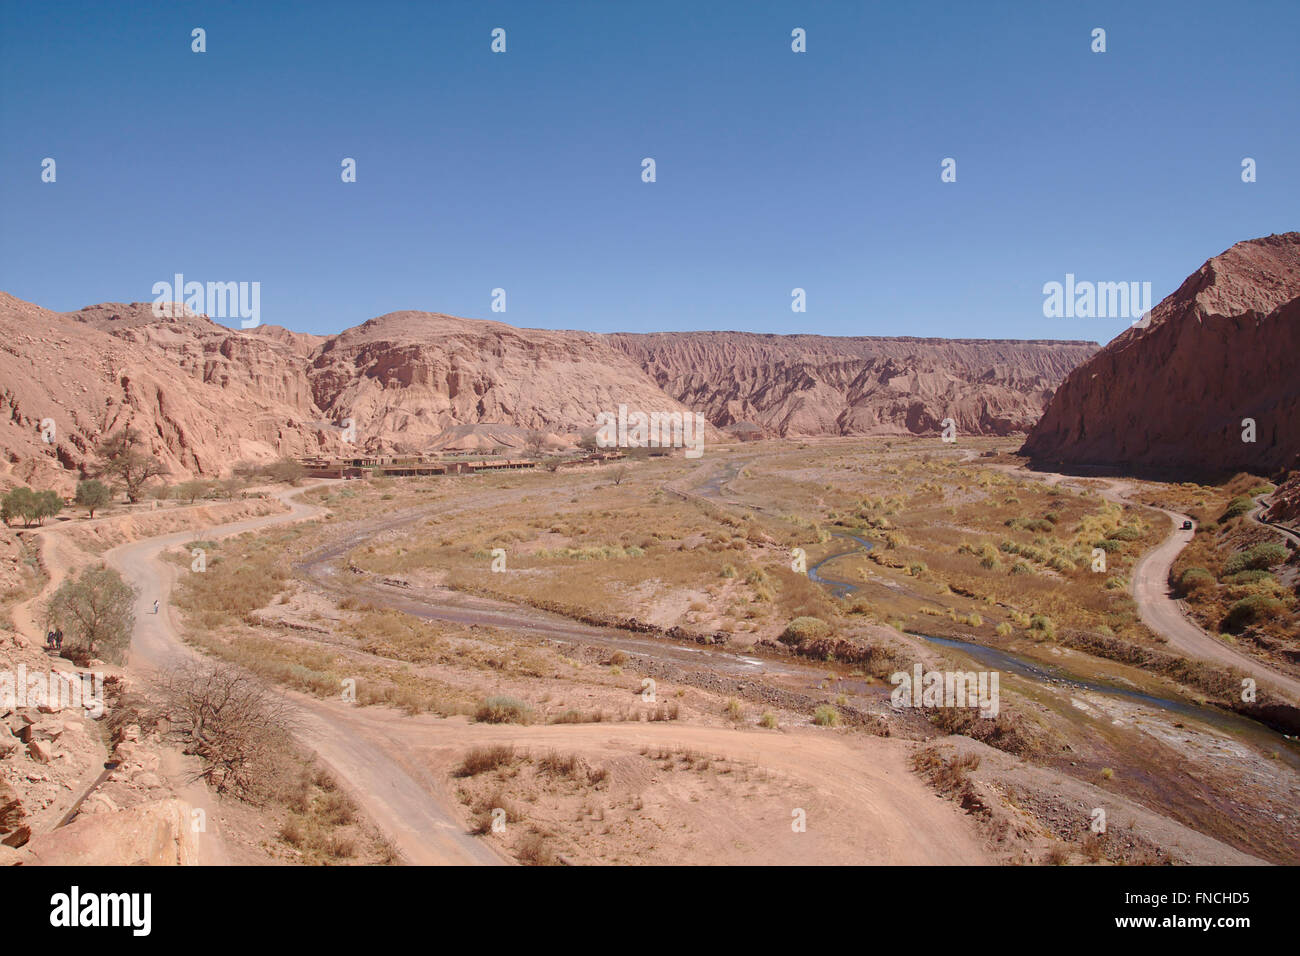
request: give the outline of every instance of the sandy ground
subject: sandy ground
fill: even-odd
[[[461,720],[419,719],[294,695],[300,705],[298,738],[329,766],[407,860],[418,863],[480,863],[500,860],[489,844],[466,835],[465,813],[445,783],[445,771],[461,749],[478,742],[505,738],[534,746],[581,749],[597,758],[653,743],[707,750],[798,779],[827,810],[826,817],[798,835],[783,821],[790,839],[770,843],[754,839],[770,863],[824,861],[935,864],[991,862],[966,814],[934,794],[905,768],[910,746],[904,742],[851,737],[833,732],[814,732],[812,737],[677,725],[629,727],[625,736],[611,737],[611,725],[566,725],[529,728],[470,725]],[[166,603],[175,572],[157,558],[162,551],[192,538],[193,530],[120,545],[105,555],[140,591],[137,630],[130,659],[133,669],[161,667],[185,653],[168,614],[152,614],[153,599]],[[735,845],[733,808],[710,806],[695,812],[692,860],[718,860]],[[313,516],[319,509],[288,500],[293,491],[279,496],[291,509],[285,514],[246,520],[203,530],[205,538],[221,537]]]
[[[938,796],[908,769],[912,743],[805,727],[788,732],[669,724],[488,725],[424,717],[410,718],[368,707],[352,719],[371,739],[388,738],[436,776],[449,775],[468,747],[506,743],[537,753],[573,754],[614,770],[644,761],[643,748],[691,752],[763,772],[764,787],[751,803],[746,799],[710,800],[681,783],[630,789],[642,798],[644,822],[661,831],[660,842],[674,852],[647,858],[636,853],[637,840],[605,833],[600,855],[607,859],[623,854],[647,862],[704,862],[720,864],[986,864],[996,862],[969,816]],[[795,810],[805,810],[806,832],[792,830]],[[686,787],[685,795],[672,793],[674,787]],[[691,776],[677,769],[673,777]]]

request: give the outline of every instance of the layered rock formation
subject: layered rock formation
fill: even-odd
[[[750,423],[775,436],[937,434],[943,419],[951,417],[961,434],[1000,435],[1027,430],[1039,417],[1054,389],[1069,371],[1096,351],[1095,343],[1079,342],[764,335],[738,332],[611,334],[610,340],[643,367],[664,390],[687,405],[700,410],[718,427]]]
[[[140,429],[150,450],[178,477],[219,474],[239,459],[267,460],[281,454],[309,454],[329,448],[333,430],[320,425],[305,376],[301,344],[269,330],[235,331],[194,315],[154,318],[148,304],[106,304],[67,314],[54,313],[0,292],[0,397],[6,414],[0,428],[0,444],[11,481],[65,489],[92,459],[95,441],[127,425]]]
[[[665,395],[627,356],[611,347],[605,337],[594,333],[519,329],[501,323],[418,312],[396,312],[371,320],[325,342],[314,354],[307,372],[316,405],[333,420],[355,419],[358,445],[375,450],[423,451],[435,446],[446,447],[457,426],[473,424],[513,425],[511,429],[480,429],[477,444],[520,445],[519,430],[537,429],[555,437],[595,427],[598,412],[615,412],[620,403],[641,411],[686,412],[682,405]]]
[[[1241,471],[1268,474],[1300,463],[1300,233],[1294,232],[1241,242],[1208,261],[1152,310],[1148,323],[1127,330],[1071,373],[1057,391],[1021,450],[1040,466],[1052,468],[1105,468],[1158,477],[1201,477]],[[1253,442],[1242,439],[1252,436],[1246,419],[1254,421]]]
[[[1029,428],[1066,372],[1096,349],[1088,343],[763,336],[732,332],[632,335],[518,329],[501,323],[418,312],[392,312],[335,336],[311,336],[271,326],[235,330],[190,313],[155,317],[149,304],[102,304],[62,315],[0,293],[0,398],[8,410],[0,430],[4,484],[25,483],[66,491],[95,464],[94,443],[125,426],[135,427],[174,479],[225,474],[238,460],[265,461],[283,455],[428,452],[444,448],[521,449],[532,429],[563,445],[620,405],[646,412],[704,414],[710,424],[709,442],[742,429],[746,437],[935,433],[949,416],[963,434],[1003,434]]]

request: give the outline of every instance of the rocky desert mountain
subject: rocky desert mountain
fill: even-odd
[[[952,417],[960,434],[1001,435],[1027,430],[1037,421],[1053,391],[1068,372],[1096,352],[1095,343],[1072,341],[1031,341],[771,335],[736,332],[612,334],[610,340],[635,360],[669,395],[702,412],[719,428],[749,421],[771,436],[937,434],[944,418]]]
[[[1065,379],[1021,450],[1038,464],[1051,468],[1101,467],[1157,476],[1188,477],[1242,471],[1266,473],[1300,465],[1300,259],[1300,233],[1292,232],[1242,242],[1209,260],[1151,312],[1149,320],[1124,332]],[[1254,442],[1244,440],[1245,418],[1255,421]]]
[[[154,317],[148,304],[103,304],[72,313],[58,314],[0,292],[0,393],[7,411],[0,435],[6,470],[12,481],[67,488],[93,456],[97,439],[130,424],[142,431],[151,449],[176,476],[219,474],[239,458],[268,459],[280,454],[305,454],[327,447],[330,433],[314,422],[319,418],[304,374],[306,338],[266,328],[255,333],[228,329],[197,315]]]
[[[734,332],[621,335],[521,329],[497,322],[410,311],[385,314],[335,336],[307,335],[272,326],[236,330],[183,310],[158,318],[148,303],[107,303],[59,314],[0,292],[0,391],[8,411],[0,439],[8,480],[65,490],[92,465],[95,441],[127,425],[136,428],[175,479],[219,476],[238,460],[265,461],[284,455],[522,448],[527,430],[540,429],[559,445],[595,424],[597,412],[628,408],[667,412],[699,411],[718,429],[747,423],[753,435],[788,436],[937,433],[944,418],[953,417],[961,434],[1002,434],[1029,429],[1066,373],[1096,350],[1092,343],[756,335]],[[347,420],[355,426],[355,444],[342,441]]]
[[[537,429],[558,436],[592,428],[600,411],[616,411],[620,403],[647,411],[684,412],[688,410],[665,395],[626,355],[612,348],[604,336],[587,332],[519,329],[499,322],[458,318],[447,315],[405,311],[378,317],[326,341],[312,356],[306,373],[316,405],[332,420],[355,419],[358,443],[369,450],[391,449],[414,452],[447,446],[448,432],[476,444],[466,425],[496,426],[476,430],[479,444],[522,447],[520,430]]]

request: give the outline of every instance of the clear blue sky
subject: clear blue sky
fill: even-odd
[[[35,3],[2,0],[0,19],[0,289],[60,311],[102,301],[151,301],[152,284],[182,271],[188,279],[262,282],[262,321],[326,334],[398,308],[440,311],[532,327],[635,331],[713,329],[864,335],[1107,339],[1127,326],[1124,320],[1044,319],[1042,285],[1072,272],[1082,279],[1151,281],[1158,301],[1206,258],[1241,239],[1300,228],[1300,2],[932,3],[803,2]],[[343,156],[358,160],[358,183],[339,181]],[[808,313],[790,312],[790,289],[807,289]],[[490,53],[490,30],[506,28],[508,53]],[[790,52],[791,28],[807,29],[808,53]],[[939,182],[942,158],[957,159],[957,183]],[[492,288],[507,289],[508,312],[490,313]],[[190,30],[207,29],[207,53],[191,53]],[[1090,52],[1090,31],[1106,28],[1108,52]],[[40,161],[57,159],[57,183],[40,182]],[[1240,182],[1244,156],[1258,161],[1258,182]],[[658,182],[640,181],[644,156],[656,158]]]

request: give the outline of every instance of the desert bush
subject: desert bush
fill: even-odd
[[[1222,523],[1247,513],[1255,507],[1255,500],[1246,494],[1233,498],[1219,519],[1220,523]]]
[[[1231,555],[1223,566],[1222,575],[1227,576],[1248,570],[1264,570],[1286,560],[1287,550],[1281,543],[1272,541],[1258,543],[1246,550],[1237,552]]]
[[[778,638],[782,643],[793,646],[803,645],[806,641],[821,639],[829,636],[831,632],[829,625],[818,617],[799,617],[792,620]]]
[[[1187,594],[1200,589],[1214,586],[1214,577],[1207,569],[1199,567],[1189,567],[1183,571],[1178,580],[1179,586],[1182,592]]]
[[[475,721],[489,723],[515,723],[526,724],[530,722],[532,715],[532,708],[527,704],[517,699],[506,696],[491,696],[481,702],[474,714]]]
[[[1041,614],[1036,614],[1031,617],[1030,624],[1030,629],[1041,632],[1048,639],[1054,639],[1055,635],[1055,626],[1052,620],[1046,616]]]
[[[1225,577],[1224,583],[1231,585],[1246,585],[1264,582],[1273,582],[1275,579],[1269,571],[1263,570],[1247,570]]]
[[[295,459],[286,457],[264,466],[261,470],[262,475],[270,481],[285,483],[296,486],[301,482],[305,474],[305,470],[302,464]]]
[[[813,721],[815,725],[824,727],[835,726],[840,722],[840,716],[838,710],[834,707],[828,704],[818,705],[813,714]]]
[[[507,745],[476,746],[468,751],[460,764],[452,773],[458,777],[471,777],[482,773],[489,772],[510,764],[516,759],[515,747]]]
[[[1245,597],[1232,605],[1221,623],[1222,630],[1236,632],[1247,626],[1278,615],[1285,609],[1285,605],[1277,599],[1268,595],[1258,594]]]

